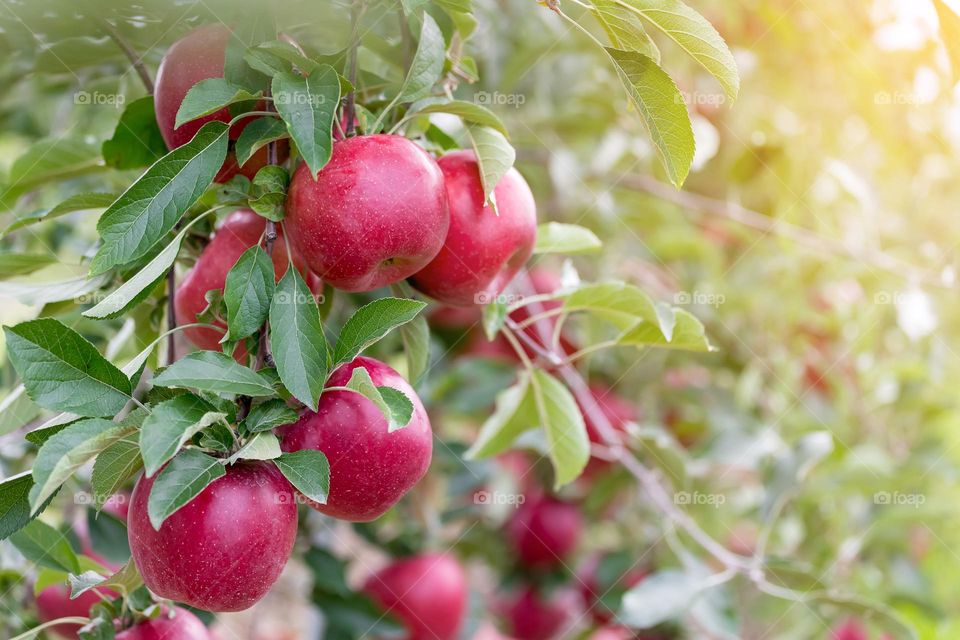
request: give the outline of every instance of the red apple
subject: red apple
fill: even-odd
[[[580,616],[579,598],[575,590],[568,587],[560,587],[550,592],[541,592],[531,585],[513,595],[502,607],[502,613],[509,633],[519,640],[551,640],[563,636]]]
[[[175,149],[190,141],[203,124],[213,121],[228,123],[232,119],[229,108],[225,107],[214,113],[183,124],[175,129],[176,115],[187,93],[196,83],[207,79],[224,77],[225,53],[230,36],[230,30],[222,24],[211,24],[196,29],[177,41],[167,50],[158,68],[155,85],[155,108],[158,126],[169,149]],[[231,151],[214,181],[226,182],[239,172],[252,180],[258,170],[267,164],[266,147],[262,147],[243,167],[237,167],[235,154]],[[249,119],[237,123],[231,128],[230,135],[231,141],[236,139]],[[282,141],[278,145],[278,153],[282,162],[288,156],[288,142]]]
[[[424,267],[440,250],[450,224],[442,172],[434,159],[410,140],[395,134],[351,137],[334,143],[331,159],[315,181],[305,163],[295,171],[288,191],[286,224],[292,241],[316,274],[337,288],[350,292],[370,291],[409,277]]]
[[[290,484],[271,462],[239,462],[227,468],[226,475],[214,481],[190,502],[164,521],[159,531],[155,531],[148,518],[147,501],[155,478],[141,477],[134,490],[130,511],[128,535],[133,557],[146,585],[156,595],[209,611],[219,612],[244,610],[262,598],[280,574],[293,547],[297,526],[297,509]]]
[[[622,594],[639,583],[646,577],[647,573],[643,568],[634,566],[625,567],[623,571],[615,571],[613,575],[609,575],[610,571],[604,566],[603,556],[596,554],[587,558],[578,573],[581,583],[581,594],[586,608],[593,618],[599,624],[607,624],[612,620],[615,614],[602,600],[605,596]]]
[[[371,576],[364,585],[364,590],[384,610],[395,615],[408,631],[407,640],[454,640],[457,636],[467,611],[468,591],[466,576],[458,561],[448,554],[425,554],[397,561]]]
[[[197,262],[178,285],[175,300],[177,322],[182,325],[197,322],[197,316],[208,306],[205,295],[209,290],[216,289],[223,290],[227,275],[242,253],[259,242],[265,230],[266,220],[251,210],[242,209],[229,214],[202,252]],[[184,330],[184,334],[193,344],[202,349],[219,350],[224,331],[205,328],[190,328]],[[284,242],[282,229],[278,227],[278,237],[274,245],[272,256],[277,281],[285,273],[289,262]],[[314,292],[322,291],[322,284],[302,263],[298,255],[294,253],[294,263]],[[226,327],[221,321],[216,323],[221,326]]]
[[[189,611],[175,606],[170,612],[166,610],[157,618],[142,621],[126,630],[117,633],[116,640],[212,640],[212,637],[201,620]]]
[[[855,619],[850,619],[833,629],[830,636],[830,640],[869,640],[869,635],[866,629],[860,621]]]
[[[36,597],[36,605],[38,618],[43,624],[64,617],[87,617],[91,607],[102,600],[100,596],[92,590],[82,594],[75,599],[70,600],[70,588],[62,584],[47,586]],[[59,624],[48,629],[59,636],[72,640],[77,639],[77,633],[82,626],[78,624]],[[116,597],[116,594],[104,589],[103,594],[109,597]]]
[[[582,517],[578,507],[550,496],[540,496],[532,495],[517,510],[506,526],[506,534],[512,545],[519,560],[524,566],[546,568],[562,564],[578,544],[583,527]]]
[[[327,383],[329,387],[346,385],[354,369],[360,367],[366,369],[375,385],[391,387],[404,393],[413,404],[414,410],[409,425],[390,433],[387,421],[374,403],[357,393],[349,391],[327,391],[321,395],[317,412],[305,411],[298,422],[280,428],[283,450],[289,452],[305,449],[321,450],[326,456],[330,466],[330,489],[327,504],[309,503],[318,511],[337,518],[353,521],[368,521],[376,519],[388,510],[422,478],[429,466],[432,454],[432,433],[429,418],[420,400],[412,388],[395,370],[375,359],[359,357],[334,371]]]
[[[458,306],[469,306],[489,303],[501,293],[532,254],[536,237],[536,206],[528,185],[515,169],[510,169],[495,187],[495,194],[499,215],[485,201],[478,163],[473,151],[456,151],[443,156],[438,163],[444,175],[450,212],[450,226],[442,249],[429,264],[413,276],[412,283],[418,290],[443,303]]]

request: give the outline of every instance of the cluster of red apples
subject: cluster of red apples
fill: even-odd
[[[472,306],[499,294],[532,254],[536,231],[535,203],[525,180],[513,169],[502,178],[495,191],[498,213],[487,204],[476,159],[471,151],[453,152],[436,159],[408,138],[396,135],[337,136],[330,161],[315,179],[304,162],[294,169],[273,262],[278,281],[292,263],[316,294],[326,284],[346,292],[368,292],[408,279],[418,290],[445,305]],[[155,529],[148,515],[148,497],[156,477],[140,477],[131,497],[127,519],[131,553],[146,585],[157,596],[212,612],[242,611],[261,599],[279,576],[293,548],[297,530],[297,501],[292,486],[271,462],[240,461]],[[324,514],[351,521],[372,521],[387,511],[426,473],[432,454],[432,433],[428,416],[412,387],[394,369],[374,359],[359,357],[331,373],[327,387],[344,387],[356,367],[364,367],[375,385],[401,390],[413,403],[413,416],[405,428],[389,433],[386,419],[372,402],[356,393],[334,390],[322,393],[317,411],[304,410],[297,422],[276,429],[286,453],[310,448],[324,452],[330,464],[330,490],[326,504],[307,503]],[[459,564],[449,556],[428,554],[402,560],[369,579],[366,592],[405,622],[412,638],[454,638],[465,612],[466,582]],[[171,150],[188,143],[205,122],[232,120],[227,108],[175,128],[176,114],[188,91],[199,81],[223,76],[229,30],[209,25],[187,35],[166,51],[155,80],[155,110],[161,134]],[[194,323],[209,304],[207,292],[224,288],[227,275],[243,252],[262,241],[267,220],[243,208],[225,218],[177,290],[174,301],[178,324]],[[125,640],[153,638],[204,640],[210,636],[188,611],[173,607],[158,618],[141,622],[116,636]],[[239,120],[230,130],[230,152],[215,180],[223,183],[240,174],[252,179],[269,160],[266,146],[238,167],[233,144],[252,118]],[[184,334],[199,348],[219,351],[223,330],[191,327]],[[62,590],[40,596],[39,609],[67,594]],[[69,605],[88,608],[97,599],[91,591]],[[289,144],[275,143],[279,162],[289,159]],[[450,607],[437,607],[437,591],[450,594]],[[419,596],[404,587],[422,583],[433,586]],[[248,355],[241,345],[233,355],[242,362]]]

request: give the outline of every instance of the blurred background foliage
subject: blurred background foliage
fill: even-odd
[[[604,239],[604,252],[562,264],[551,257],[540,264],[570,279],[620,279],[637,284],[660,300],[686,306],[705,323],[717,352],[708,355],[626,350],[600,352],[583,365],[591,380],[608,383],[637,406],[647,436],[639,439],[642,456],[671,474],[675,488],[724,496],[722,504],[687,505],[702,527],[730,547],[749,553],[769,533],[766,551],[818,583],[885,602],[914,625],[923,639],[960,637],[960,605],[955,577],[960,565],[957,513],[960,429],[956,392],[960,382],[955,244],[960,236],[960,96],[933,4],[925,0],[762,0],[690,2],[718,28],[736,55],[742,79],[740,98],[731,105],[713,78],[661,37],[662,61],[688,98],[698,145],[694,169],[680,193],[667,184],[641,121],[629,106],[614,71],[592,43],[534,0],[476,0],[477,31],[465,50],[475,59],[480,81],[451,88],[455,96],[490,106],[505,120],[518,153],[518,167],[534,189],[541,219],[580,223]],[[0,12],[0,186],[0,225],[84,191],[118,192],[136,173],[106,172],[97,150],[113,133],[121,108],[84,101],[83,95],[123,95],[128,103],[145,93],[116,47],[89,22],[72,21],[40,2],[5,0]],[[440,451],[434,464],[447,472],[444,488],[422,488],[450,497],[473,489],[456,456],[512,375],[497,363],[465,364],[458,357],[464,336],[438,333],[427,396],[448,449]],[[764,596],[735,581],[717,610],[741,637],[826,638],[831,612]],[[10,283],[58,281],[86,272],[80,261],[91,253],[96,215],[81,211],[4,237],[1,248],[49,254],[61,262],[24,277],[7,272],[0,293],[11,294]],[[253,9],[230,3],[149,2],[142,28],[126,26],[125,34],[153,71],[167,45],[199,23]],[[662,526],[654,509],[632,507],[598,523],[589,545],[626,550],[669,566],[686,542]],[[271,8],[312,54],[336,54],[346,45],[345,4],[292,1]],[[92,324],[75,309],[61,308],[84,334],[113,353],[136,353],[135,333],[157,331],[158,317]],[[402,73],[386,46],[397,30],[392,22],[373,32],[359,58],[368,82]],[[4,477],[22,469],[28,446],[17,431],[0,437],[0,468]],[[480,528],[461,542],[465,553],[496,561],[496,528]],[[6,294],[0,298],[0,319],[6,325],[39,315],[42,304],[27,305]],[[2,405],[0,434],[36,417],[22,398]],[[40,189],[24,189],[16,178],[39,162],[60,180]],[[611,507],[603,486],[593,486],[586,498],[599,515]],[[602,339],[594,326],[572,326],[581,345]],[[563,6],[600,37],[599,27],[573,2]],[[657,436],[674,433],[686,447],[657,448]],[[16,374],[5,364],[0,377],[4,392],[13,388]],[[457,501],[449,497],[434,506],[455,520]],[[804,436],[826,430],[833,446],[824,448]],[[781,511],[774,506],[781,494],[793,498]]]

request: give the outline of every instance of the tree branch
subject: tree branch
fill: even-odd
[[[623,444],[611,422],[604,413],[580,373],[557,351],[544,348],[540,343],[549,344],[551,328],[546,318],[532,325],[541,342],[530,337],[515,321],[508,318],[506,324],[518,339],[532,351],[550,363],[570,389],[582,409],[596,427],[603,443],[608,447],[613,459],[620,462],[639,482],[657,509],[683,530],[702,547],[728,568],[744,573],[749,573],[753,567],[752,559],[734,553],[709,536],[689,515],[678,507],[656,473],[640,462]],[[524,291],[535,292],[534,287],[526,271],[522,271],[517,279]],[[537,301],[529,305],[531,314],[544,313],[542,302]]]
[[[122,35],[117,31],[115,27],[103,18],[100,22],[102,26],[109,36],[118,46],[124,53],[131,63],[141,80],[148,94],[153,95],[154,91],[154,85],[148,71],[145,66],[141,57],[137,55],[135,51]]]
[[[840,241],[821,235],[797,225],[775,219],[737,204],[685,191],[680,191],[651,177],[643,175],[635,175],[621,179],[620,186],[644,192],[687,209],[730,220],[759,231],[788,239],[816,253],[829,256],[840,255],[849,257],[904,278],[940,288],[950,288],[937,277],[923,269],[882,251],[874,249],[860,250]]]

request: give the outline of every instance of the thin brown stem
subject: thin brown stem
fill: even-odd
[[[353,135],[355,130],[356,100],[357,64],[359,41],[359,27],[362,11],[361,2],[357,0],[353,5],[351,11],[351,42],[348,54],[347,69],[348,78],[352,87],[346,98],[346,102],[344,110],[345,124],[345,138]]]
[[[100,21],[103,28],[109,36],[118,46],[123,51],[141,80],[148,94],[153,95],[154,91],[154,84],[142,59],[111,23],[104,19]]]

